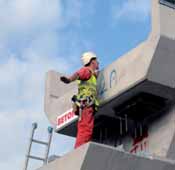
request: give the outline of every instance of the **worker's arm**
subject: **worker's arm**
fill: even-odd
[[[69,83],[78,79],[78,75],[79,74],[75,73],[73,75],[69,77],[61,76],[60,79],[61,81],[67,84],[69,84]]]
[[[71,76],[70,77],[66,77],[64,76],[60,77],[60,80],[67,84],[73,81],[78,79],[81,80],[88,80],[91,76],[92,73],[91,72],[89,68],[88,67],[84,67],[82,68],[75,73]]]

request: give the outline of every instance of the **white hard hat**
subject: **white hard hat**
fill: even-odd
[[[91,60],[93,58],[97,58],[96,54],[92,52],[86,52],[82,54],[81,59],[84,66],[88,64]]]

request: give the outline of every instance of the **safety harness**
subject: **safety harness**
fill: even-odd
[[[97,107],[99,104],[98,100],[97,99],[97,91],[96,87],[97,83],[96,77],[93,73],[90,78],[90,79],[83,81],[85,80],[77,80],[78,82],[78,94],[73,96],[72,98],[73,106],[73,110],[75,113],[75,114],[79,115],[79,120],[81,120],[81,117],[82,111],[85,107],[89,107],[94,106],[96,111],[97,111]]]

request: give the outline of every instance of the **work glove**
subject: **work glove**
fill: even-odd
[[[68,77],[62,76],[61,75],[60,80],[66,84],[69,84],[71,82],[70,79],[66,78]]]

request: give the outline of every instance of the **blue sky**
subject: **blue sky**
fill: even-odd
[[[68,74],[81,67],[80,56],[84,51],[90,50],[95,52],[99,57],[101,68],[103,68],[147,38],[150,31],[150,0],[87,0],[89,1],[80,0],[0,0],[0,21],[1,25],[0,30],[0,92],[1,96],[0,101],[0,133],[1,137],[0,144],[0,169],[4,169],[8,170],[15,169],[22,169],[26,152],[31,125],[31,123],[35,121],[39,123],[39,127],[37,136],[44,141],[47,136],[46,128],[49,124],[44,113],[44,81],[45,73],[51,69]],[[54,134],[53,141],[51,148],[51,153],[56,154],[63,154],[73,149],[74,139]],[[36,162],[32,162],[31,170],[41,165]],[[35,152],[42,153],[43,151],[34,146]]]

